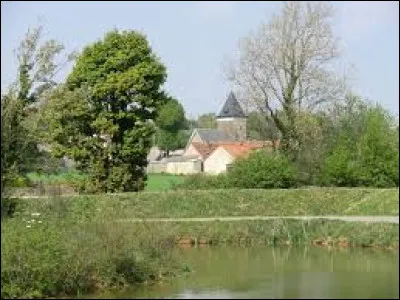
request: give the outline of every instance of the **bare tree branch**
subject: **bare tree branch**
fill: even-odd
[[[284,3],[281,12],[273,16],[269,24],[262,24],[256,32],[241,40],[239,46],[240,58],[231,64],[228,76],[230,80],[250,96],[246,97],[246,101],[254,101],[253,105],[261,112],[267,111],[283,134],[290,132],[295,136],[297,131],[295,127],[297,115],[303,112],[323,109],[327,105],[344,98],[346,90],[344,78],[340,76],[335,68],[339,55],[337,40],[333,34],[332,25],[333,10],[328,2],[302,2],[289,1]]]

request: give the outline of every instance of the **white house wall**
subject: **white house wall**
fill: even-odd
[[[222,147],[218,147],[204,162],[204,172],[210,174],[217,174],[221,173],[226,172],[227,169],[227,165],[232,163],[235,159]]]
[[[202,162],[198,160],[194,161],[180,162],[168,162],[166,165],[166,173],[175,174],[191,174],[200,173],[201,171],[201,166]]]
[[[147,166],[147,173],[158,173],[181,174],[191,174],[200,173],[201,171],[202,162],[198,160],[189,160],[191,161],[175,162],[160,162],[156,161],[150,162]]]

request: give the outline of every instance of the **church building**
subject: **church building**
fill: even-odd
[[[202,172],[217,174],[225,171],[236,158],[246,156],[252,150],[258,149],[263,147],[265,143],[258,141],[247,141],[247,117],[232,91],[228,97],[217,117],[217,129],[195,129],[188,141],[183,156],[189,159],[198,159],[202,161]]]

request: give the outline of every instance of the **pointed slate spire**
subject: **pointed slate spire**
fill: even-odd
[[[227,99],[218,116],[216,117],[221,118],[244,118],[246,117],[242,109],[233,92],[230,92],[230,93]]]

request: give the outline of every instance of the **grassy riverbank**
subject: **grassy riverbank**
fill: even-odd
[[[91,222],[80,223],[66,219],[58,221],[42,219],[34,216],[29,223],[20,219],[8,220],[2,223],[2,253],[1,257],[2,269],[2,298],[55,296],[64,295],[76,295],[90,293],[102,288],[155,281],[186,271],[174,255],[174,243],[185,243],[186,248],[190,243],[220,245],[289,245],[298,246],[314,244],[350,247],[355,246],[393,248],[398,248],[399,228],[397,224],[371,224],[316,220],[308,222],[291,220],[191,223],[131,223]]]
[[[130,193],[115,195],[75,196],[70,197],[46,198],[31,200],[25,198],[22,202],[26,209],[52,215],[64,215],[68,213],[83,213],[82,209],[93,218],[122,218],[191,217],[237,216],[260,216],[331,215],[388,215],[397,216],[399,212],[399,189],[345,188],[307,188],[309,189],[273,190],[235,190],[179,191]]]
[[[163,277],[181,273],[183,269],[173,251],[175,243],[246,245],[262,244],[267,245],[306,245],[310,244],[352,246],[376,246],[388,248],[397,248],[399,243],[399,226],[395,224],[374,224],[316,220],[310,221],[283,220],[191,223],[180,222],[168,223],[140,223],[116,222],[117,219],[126,219],[138,217],[190,217],[260,215],[398,215],[398,189],[335,189],[320,188],[292,190],[225,190],[203,191],[173,191],[161,193],[146,192],[133,194],[24,199],[17,201],[17,208],[14,217],[3,219],[1,228],[2,298],[23,297],[35,297],[84,294],[105,287],[156,281]]]
[[[391,248],[398,248],[399,242],[399,226],[396,224],[375,224],[318,220],[309,221],[291,220],[268,220],[265,221],[215,222],[199,223],[193,222],[189,224],[177,223],[173,223],[163,224],[162,227],[173,235],[177,241],[186,243],[190,239],[192,242],[216,245],[224,244],[231,245],[253,245],[257,244],[275,246],[284,244],[289,245],[300,246],[313,244],[327,246],[327,245],[348,247],[355,246]]]
[[[165,276],[169,277],[182,271],[177,259],[173,254],[174,242],[154,234],[154,231],[141,227],[125,228],[104,223],[95,223],[81,224],[69,218],[62,218],[58,220],[39,216],[31,216],[27,218],[18,218],[2,221],[1,237],[1,298],[35,298],[87,294],[103,288],[117,287],[159,280]]]

